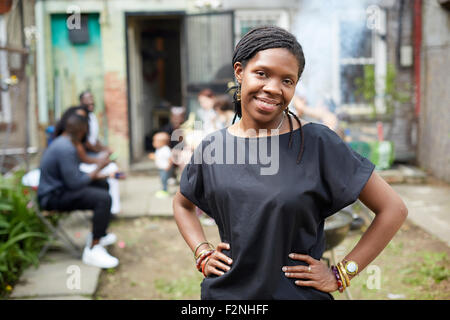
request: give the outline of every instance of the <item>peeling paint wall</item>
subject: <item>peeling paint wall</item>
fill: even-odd
[[[96,107],[95,112],[102,127],[104,104],[103,91],[103,68],[102,59],[101,36],[99,20],[99,14],[88,14],[89,43],[74,44],[69,41],[69,31],[66,25],[67,14],[57,14],[51,15],[51,34],[52,54],[53,104],[56,121],[68,107],[79,104],[79,94],[83,91],[88,89],[93,92]]]

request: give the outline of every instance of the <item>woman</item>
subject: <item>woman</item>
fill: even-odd
[[[403,202],[388,184],[374,172],[374,165],[349,148],[335,133],[323,125],[303,122],[287,109],[305,65],[302,48],[293,35],[278,27],[259,27],[247,33],[236,46],[233,58],[233,66],[238,86],[235,96],[236,118],[240,116],[240,121],[218,132],[214,138],[206,137],[182,172],[180,188],[173,201],[174,215],[181,234],[194,253],[198,269],[205,275],[202,285],[202,299],[332,299],[330,292],[338,290],[342,292],[350,283],[350,279],[372,262],[390,241],[406,218],[407,210]],[[344,261],[330,269],[320,260],[325,248],[324,219],[359,199],[377,215],[356,246],[346,255]],[[227,144],[235,143],[237,154],[245,152],[245,160],[254,156],[251,146],[255,141],[268,144],[279,162],[278,170],[272,175],[260,174],[264,163],[236,164],[220,164],[210,161],[198,162],[199,157],[214,149],[217,156],[223,147],[228,155]],[[208,242],[194,212],[195,205],[216,220],[222,242],[215,248]]]

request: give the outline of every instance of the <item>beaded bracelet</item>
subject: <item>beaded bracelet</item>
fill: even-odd
[[[208,251],[204,253],[197,259],[196,264],[197,270],[201,272],[201,264],[203,260],[211,255],[211,254],[215,252],[215,250],[211,250],[209,251]]]
[[[337,281],[339,293],[343,293],[344,289],[343,284],[338,271],[336,266],[332,265],[331,268],[334,274]]]

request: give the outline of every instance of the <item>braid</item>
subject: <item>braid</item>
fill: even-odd
[[[298,64],[298,80],[300,78],[305,66],[305,60],[302,48],[296,39],[294,35],[283,29],[275,26],[261,26],[253,29],[243,36],[236,46],[233,56],[232,62],[233,68],[236,62],[240,62],[244,68],[249,60],[255,56],[260,51],[275,48],[284,48],[288,50],[296,57]],[[292,145],[293,125],[292,120],[289,114],[293,115],[300,126],[301,142],[300,151],[297,160],[298,164],[302,159],[304,141],[302,125],[298,117],[293,113],[287,109],[285,111],[289,121],[290,132],[289,141],[289,149]],[[235,110],[235,115],[232,122],[234,124],[237,118],[237,117],[242,118],[242,110],[241,101],[237,96],[240,91],[240,85],[236,85],[228,90],[235,89],[233,96],[233,102]]]
[[[304,139],[303,128],[300,120],[297,116],[296,114],[291,111],[288,111],[296,120],[299,124],[300,127],[299,128],[300,130],[299,131],[301,138],[300,150],[297,159],[297,164],[300,163],[303,154],[304,146]]]
[[[291,148],[292,143],[292,139],[293,127],[292,120],[290,116],[289,115],[289,110],[290,109],[286,108],[285,112],[289,121],[290,132],[289,139],[288,147]]]

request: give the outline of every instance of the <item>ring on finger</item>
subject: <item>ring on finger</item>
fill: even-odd
[[[311,272],[311,266],[308,266],[308,272]]]

